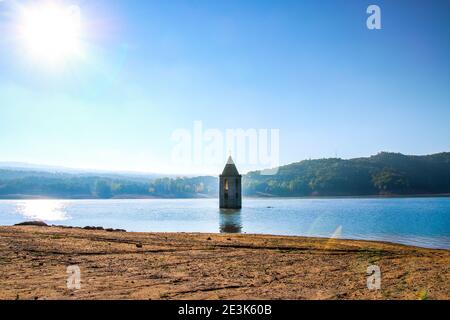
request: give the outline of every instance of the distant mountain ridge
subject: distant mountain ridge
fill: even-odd
[[[336,158],[311,160],[306,160],[279,167],[277,175],[263,175],[260,171],[250,172],[243,176],[243,191],[245,196],[265,197],[269,196],[288,197],[335,196],[421,195],[450,194],[450,152],[421,156],[413,156],[396,153],[382,152],[370,157],[345,160]],[[6,199],[29,198],[99,198],[103,199],[114,198],[183,198],[218,197],[218,178],[209,176],[193,177],[163,177],[155,175],[117,173],[85,172],[81,170],[67,171],[41,170],[31,165],[27,168],[2,167],[0,162],[0,198]]]
[[[126,176],[138,176],[155,178],[164,176],[165,175],[154,173],[144,173],[140,172],[120,171],[102,170],[94,169],[80,169],[61,166],[42,165],[23,162],[0,162],[0,170],[2,169],[18,171],[23,171],[46,172],[56,173],[79,174],[97,174],[101,175]]]

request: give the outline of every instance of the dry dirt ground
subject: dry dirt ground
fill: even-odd
[[[425,249],[375,242],[255,235],[163,233],[126,233],[63,228],[26,226],[22,227],[0,227],[0,299],[450,299],[450,251]],[[381,290],[372,291],[367,288],[367,267],[376,264],[381,270]],[[67,266],[79,265],[81,273],[81,289],[69,290],[67,286]]]

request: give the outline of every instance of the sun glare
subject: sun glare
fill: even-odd
[[[52,63],[60,63],[70,59],[81,55],[81,22],[80,11],[77,6],[65,6],[49,3],[42,3],[22,8],[21,19],[19,24],[20,34],[28,54],[42,62]]]
[[[17,209],[18,213],[29,219],[35,220],[46,221],[62,221],[68,219],[68,215],[65,211],[65,202],[57,200],[26,200],[18,204]]]

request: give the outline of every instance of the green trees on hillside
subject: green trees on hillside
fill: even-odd
[[[346,160],[338,159],[331,159],[309,160],[280,167],[277,175],[271,176],[262,175],[258,172],[248,173],[244,178],[244,191],[246,195],[301,196],[347,196],[370,195],[390,195],[450,193],[450,153],[443,153],[426,156],[408,156],[396,153],[381,153],[371,157]]]
[[[212,197],[216,195],[218,188],[216,178],[212,177],[179,178],[141,179],[109,177],[84,176],[65,174],[39,173],[33,172],[26,173],[22,171],[17,173],[17,178],[12,177],[14,174],[10,171],[0,170],[0,198],[15,198],[24,196],[41,197],[70,198],[96,198],[107,199],[111,198],[140,197],[168,197],[172,198],[207,197]],[[2,176],[8,176],[8,179],[3,179]]]

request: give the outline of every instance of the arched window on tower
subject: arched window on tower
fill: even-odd
[[[224,196],[225,200],[228,200],[228,198],[229,184],[228,179],[225,179],[224,182]]]

